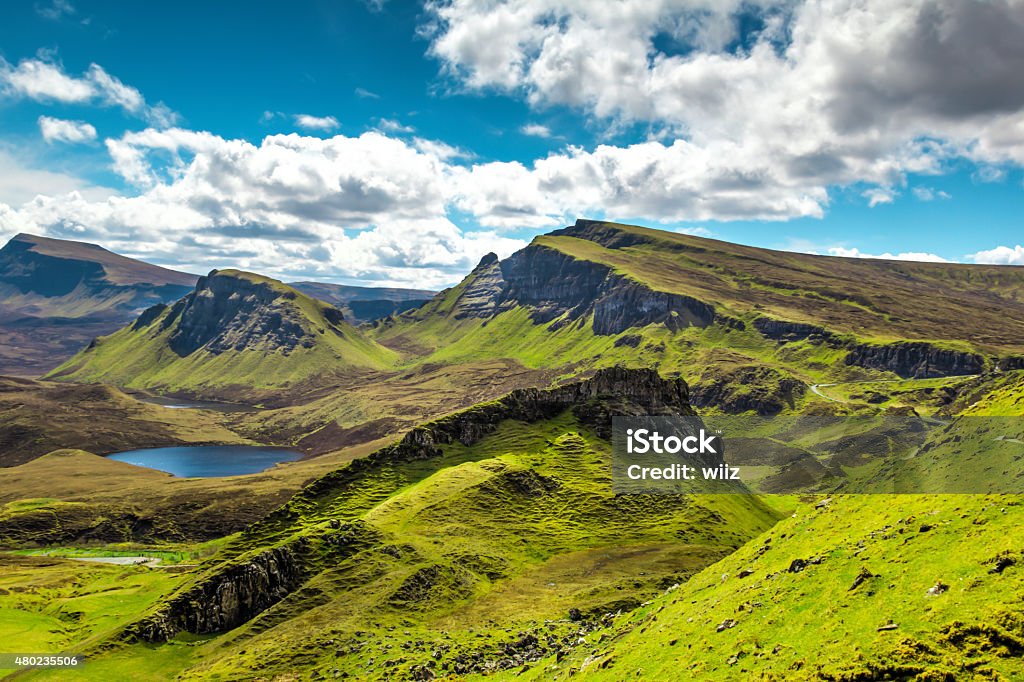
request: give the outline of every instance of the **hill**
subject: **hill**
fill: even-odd
[[[172,305],[159,304],[146,310],[134,323],[106,337],[101,337],[48,376],[66,381],[99,382],[239,401],[265,397],[276,389],[326,381],[337,376],[385,369],[394,360],[394,353],[374,343],[344,320],[341,311],[275,280],[239,270],[215,270],[198,281],[194,291]]]
[[[186,294],[196,284],[196,276],[167,269],[118,255],[92,244],[20,234],[10,240],[0,252],[0,373],[35,374],[52,368],[86,345],[92,337],[114,331],[154,304],[171,302]]]
[[[347,320],[356,325],[371,322],[417,308],[431,299],[437,292],[428,290],[376,287],[367,287],[303,281],[289,284],[294,288],[322,301],[341,309]]]
[[[341,668],[357,680],[391,675],[407,680],[427,659],[459,676],[531,660],[578,628],[577,620],[620,609],[628,610],[728,553],[775,523],[782,513],[752,496],[614,496],[608,487],[610,415],[622,413],[690,414],[685,383],[640,370],[604,370],[588,380],[546,390],[525,389],[413,429],[401,441],[317,479],[282,507],[225,545],[221,552],[122,634],[114,657],[157,651],[176,652],[187,679],[238,678],[258,668],[262,676]],[[200,645],[183,649],[181,643],[197,637]]]
[[[529,367],[564,367],[569,371],[618,363],[657,367],[663,372],[681,372],[699,388],[721,374],[762,374],[758,380],[772,388],[787,383],[803,394],[810,382],[902,377],[917,378],[975,374],[997,365],[1016,366],[1024,349],[1024,268],[854,259],[781,252],[626,225],[580,220],[573,226],[543,236],[502,262],[490,254],[457,286],[441,293],[423,307],[381,324],[373,334],[381,343],[431,362],[459,362],[487,355],[517,359]]]

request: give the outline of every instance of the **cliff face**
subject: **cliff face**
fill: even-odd
[[[598,335],[614,335],[633,327],[662,323],[674,330],[690,326],[705,327],[716,321],[715,310],[711,305],[684,295],[656,291],[616,273],[605,265],[578,259],[542,245],[532,244],[501,262],[491,253],[474,269],[470,281],[455,306],[454,315],[458,320],[467,317],[487,318],[518,306],[526,307],[535,324],[547,324],[563,316],[562,324],[567,324],[593,314],[593,330]]]
[[[845,360],[846,364],[894,372],[902,377],[913,378],[924,378],[978,374],[986,369],[986,359],[978,354],[942,348],[923,342],[903,342],[886,345],[855,345]]]
[[[764,317],[758,317],[752,325],[764,336],[783,344],[793,342],[807,340],[849,350],[844,360],[845,364],[891,372],[905,378],[926,378],[978,374],[986,370],[990,363],[994,363],[1003,368],[1010,368],[1021,359],[1012,357],[998,360],[974,353],[939,347],[928,342],[912,341],[883,344],[857,343],[848,338],[843,338],[819,326]]]
[[[296,305],[290,303],[296,299],[295,293],[289,290],[281,290],[266,282],[255,281],[227,272],[212,271],[208,276],[200,278],[194,292],[177,302],[162,323],[164,329],[172,326],[176,328],[170,338],[171,349],[182,357],[202,348],[214,354],[232,350],[238,351],[255,348],[275,348],[287,352],[299,347],[311,347],[314,342],[313,336],[303,323],[302,314]],[[340,311],[336,311],[334,322],[340,322],[342,318]]]

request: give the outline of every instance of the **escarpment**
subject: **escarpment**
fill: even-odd
[[[883,345],[862,344],[854,346],[845,360],[846,364],[894,372],[901,377],[910,378],[926,378],[976,374],[985,370],[987,366],[986,358],[980,354],[939,347],[925,342],[902,342]]]
[[[526,307],[534,324],[547,324],[557,320],[555,329],[593,314],[593,332],[599,335],[616,335],[630,328],[661,323],[674,330],[692,326],[705,328],[716,321],[716,312],[713,306],[690,296],[655,290],[616,272],[606,265],[579,259],[539,244],[532,244],[501,262],[491,253],[474,269],[469,282],[455,305],[454,315],[458,320],[469,317],[486,318],[520,306]]]
[[[783,344],[806,340],[848,350],[843,362],[847,365],[892,372],[903,378],[929,378],[976,374],[983,372],[991,365],[1009,368],[1021,360],[1012,357],[999,360],[977,353],[942,347],[923,341],[905,341],[888,344],[878,344],[858,342],[849,336],[843,337],[817,325],[781,320],[762,316],[755,319],[753,325],[763,336]]]
[[[253,556],[227,565],[170,598],[153,613],[126,628],[122,636],[127,639],[138,639],[148,642],[166,642],[181,632],[208,634],[227,631],[243,624],[279,602],[297,589],[313,575],[329,566],[364,549],[377,539],[377,534],[362,523],[336,524],[317,533],[301,537],[289,543],[267,549]]]
[[[312,482],[286,505],[270,515],[267,520],[275,523],[295,517],[302,504],[355,480],[363,470],[392,463],[428,459],[439,456],[443,445],[457,442],[470,446],[495,430],[502,421],[510,419],[532,422],[555,416],[570,408],[582,422],[593,425],[600,435],[610,438],[612,417],[618,415],[671,415],[692,416],[696,414],[690,406],[688,385],[682,378],[663,379],[655,370],[614,367],[600,370],[588,379],[548,389],[518,389],[495,401],[481,404],[412,429],[400,441],[353,462]]]
[[[177,302],[161,323],[162,328],[175,327],[168,343],[174,352],[183,356],[202,348],[214,354],[263,347],[273,348],[288,352],[298,347],[312,347],[315,341],[312,334],[304,326],[301,312],[296,305],[289,305],[296,297],[293,291],[276,288],[269,282],[253,281],[230,272],[215,271],[199,280],[194,292]],[[335,311],[333,323],[341,322],[341,311]]]

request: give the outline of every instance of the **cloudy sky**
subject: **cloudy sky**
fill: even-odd
[[[437,287],[453,284],[488,250],[506,256],[536,235],[583,217],[608,218],[767,247],[831,254],[1024,265],[1024,0],[427,0],[295,0],[289,3],[134,3],[42,0],[4,3],[0,25],[0,240],[20,231],[96,242],[116,251],[195,272],[232,265],[291,279]]]

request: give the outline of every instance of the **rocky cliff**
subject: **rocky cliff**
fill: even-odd
[[[536,324],[547,324],[560,318],[559,326],[593,315],[593,331],[599,335],[614,335],[631,328],[661,323],[674,330],[691,326],[707,327],[717,319],[714,306],[689,296],[655,290],[615,272],[609,266],[575,258],[540,244],[532,244],[501,262],[491,253],[474,269],[452,312],[457,320],[469,317],[487,318],[519,306],[525,307]]]
[[[904,378],[926,378],[978,374],[985,370],[988,364],[987,358],[979,354],[939,347],[925,342],[901,342],[887,345],[858,344],[852,347],[845,360],[846,364],[892,372]]]
[[[176,303],[161,323],[162,328],[175,328],[169,339],[170,348],[181,357],[203,348],[214,355],[231,350],[239,351],[257,348],[275,348],[287,353],[298,347],[312,347],[315,338],[298,306],[294,305],[297,293],[268,280],[254,280],[235,271],[213,271],[208,276],[200,278],[193,292]],[[342,314],[334,307],[325,308],[329,322],[342,322]]]

